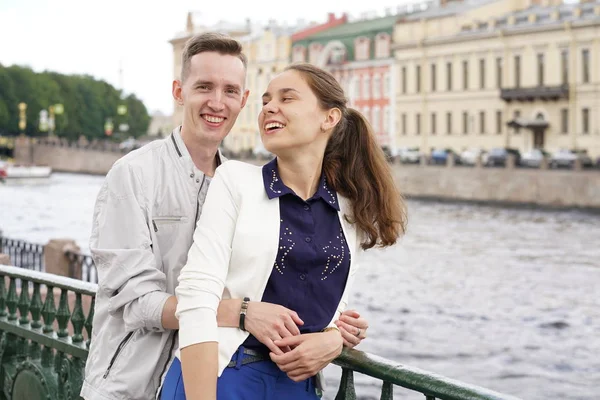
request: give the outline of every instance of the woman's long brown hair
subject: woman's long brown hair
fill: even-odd
[[[350,200],[352,205],[352,214],[349,221],[357,224],[364,235],[361,245],[364,250],[377,246],[384,247],[393,245],[401,235],[405,233],[407,217],[405,203],[394,181],[392,173],[383,151],[377,143],[370,125],[361,113],[346,106],[347,101],[342,88],[330,73],[308,63],[291,64],[286,69],[300,73],[318,99],[323,110],[338,108],[342,113],[342,118],[334,129],[325,151],[323,167],[328,182],[336,191]]]

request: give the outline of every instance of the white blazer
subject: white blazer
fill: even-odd
[[[269,199],[265,191],[261,167],[237,161],[228,161],[218,167],[210,185],[202,213],[195,230],[193,244],[189,251],[187,262],[181,271],[176,292],[178,303],[176,315],[179,320],[179,349],[195,344],[213,341],[218,342],[219,356],[219,377],[238,348],[250,334],[237,328],[218,327],[216,316],[220,299],[249,297],[252,302],[261,300],[273,267],[279,247],[280,219],[279,198]],[[349,201],[338,194],[340,208],[339,219],[351,253],[349,274],[343,294],[335,315],[331,316],[330,327],[346,308],[348,297],[358,266],[357,258],[360,252],[361,235],[357,229],[344,218],[344,214],[349,212]]]

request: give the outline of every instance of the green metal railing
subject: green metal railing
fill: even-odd
[[[92,330],[94,303],[97,285],[73,279],[15,267],[0,266],[0,381],[1,385],[0,400],[65,400],[78,399],[83,379],[84,368]],[[346,350],[333,362],[342,368],[342,376],[336,400],[357,400],[352,373],[356,372],[373,377],[383,382],[381,400],[393,399],[393,385],[400,386],[424,394],[426,400],[438,399],[449,400],[512,400],[516,397],[501,394],[396,363],[374,355],[355,350]],[[58,309],[54,298],[59,294]]]
[[[0,266],[0,367],[1,399],[28,400],[64,400],[79,399],[79,393],[83,380],[83,373],[89,345],[87,338],[91,337],[94,302],[97,285],[63,277],[16,267]],[[84,313],[84,295],[88,306],[87,319]],[[58,294],[59,300],[56,308],[56,298]]]
[[[494,391],[448,378],[413,367],[403,365],[372,354],[350,349],[344,349],[343,354],[332,362],[342,368],[342,375],[339,390],[334,400],[357,400],[354,384],[353,372],[357,372],[383,381],[380,400],[393,400],[393,386],[395,385],[424,394],[425,400],[441,399],[446,400],[518,400],[516,397],[499,393]]]

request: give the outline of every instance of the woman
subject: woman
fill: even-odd
[[[406,228],[404,206],[383,153],[376,143],[369,125],[360,113],[347,107],[343,90],[331,74],[309,64],[294,64],[273,79],[263,97],[263,108],[258,120],[263,144],[276,158],[261,168],[232,160],[219,167],[212,182],[185,266],[179,278],[177,315],[180,323],[179,340],[180,351],[164,382],[163,399],[301,399],[316,399],[320,382],[315,375],[342,352],[342,331],[334,323],[346,306],[348,296],[358,265],[356,261],[361,250],[393,245]],[[217,328],[216,316],[217,304],[223,298],[241,298],[279,304],[296,311],[302,321],[300,335],[291,336],[282,328],[281,333],[259,342],[244,330],[245,303],[241,306],[239,328]]]

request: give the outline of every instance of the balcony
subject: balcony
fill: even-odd
[[[511,101],[530,102],[537,100],[548,101],[555,101],[569,98],[569,87],[566,85],[552,86],[545,86],[514,88],[505,88],[501,89],[500,96],[504,101],[511,102]]]

